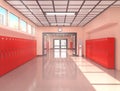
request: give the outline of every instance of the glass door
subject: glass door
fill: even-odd
[[[55,39],[53,43],[54,46],[53,46],[56,50],[56,48],[61,49],[66,49],[67,47],[67,39]]]
[[[62,39],[61,42],[61,48],[65,48],[66,50],[67,46],[67,40],[66,39]]]
[[[54,41],[54,48],[60,48],[60,40],[56,39]]]

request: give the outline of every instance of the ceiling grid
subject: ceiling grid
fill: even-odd
[[[116,7],[120,7],[120,0],[4,0],[13,7],[24,15],[28,18],[34,23],[39,26],[84,26],[90,22],[99,15],[110,7],[112,6]],[[48,15],[45,13],[73,13],[76,15]]]
[[[52,0],[53,8],[54,12],[56,12],[55,9],[54,0]],[[55,14],[54,18],[55,16],[55,21],[57,24],[57,18]]]
[[[36,17],[36,15],[34,15],[34,13],[30,10],[30,8],[28,8],[28,6],[26,6],[25,2],[23,0],[20,0],[21,2],[26,7],[26,9],[28,9],[28,11],[29,13],[26,14],[26,13],[23,13],[26,17],[28,17],[29,19],[32,20],[33,22],[36,23],[36,22],[33,21],[30,16],[30,18],[27,16],[27,14],[29,15],[31,15],[32,13],[33,17],[31,17],[37,19],[40,22],[40,24],[42,24],[44,26],[43,23],[39,19],[38,17]],[[38,22],[37,23],[38,23]]]
[[[77,25],[78,25],[85,19],[89,17],[87,17],[95,8],[102,0],[100,0],[96,3],[95,4],[94,6],[84,17]],[[88,4],[89,4],[89,3],[88,2]]]
[[[68,12],[69,2],[71,1],[68,0],[67,5],[66,12]],[[64,20],[64,24],[66,23],[66,19],[67,15],[65,15]],[[66,25],[62,25],[64,26]]]

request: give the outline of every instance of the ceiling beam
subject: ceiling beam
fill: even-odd
[[[34,14],[26,5],[23,1],[24,0],[20,0],[21,2],[30,12],[41,24],[41,25],[45,26],[44,25]]]
[[[94,19],[97,17],[110,7],[115,4],[118,0],[116,0],[106,8],[101,12],[98,14],[88,22],[84,25],[83,26],[83,27],[87,25],[89,23]]]
[[[73,7],[71,7],[71,9],[77,9],[77,12],[75,16],[73,16],[70,18],[71,19],[71,21],[68,20],[70,24],[71,23],[70,26],[72,26],[75,22],[78,23],[75,26],[80,26],[81,24],[83,24],[83,26],[87,25],[89,22],[91,22],[92,20],[95,19],[96,17],[99,16],[101,13],[103,13],[106,9],[108,9],[110,6],[114,5],[117,1],[120,1],[120,0],[57,0],[57,1],[66,1],[67,5],[65,3],[62,3],[57,6],[61,6],[61,7],[59,7],[57,8],[55,7],[55,2],[54,1],[56,1],[56,0],[4,0],[14,8],[19,11],[20,13],[23,14],[24,16],[27,17],[29,20],[32,21],[33,23],[35,23],[35,20],[38,22],[38,25],[42,25],[42,26],[45,26],[46,25],[46,26],[51,26],[51,23],[52,21],[49,21],[48,18],[46,15],[44,11],[44,9],[46,9],[48,12],[50,8],[51,10],[54,10],[54,12],[56,12],[56,9],[64,9],[65,10],[65,12],[68,12],[69,6],[73,6]],[[39,14],[39,13],[37,14],[37,11],[36,14],[31,9],[29,6],[37,6],[39,10],[40,9],[41,13]],[[29,1],[36,1],[37,2],[37,5],[32,3],[29,3],[28,4],[23,1],[28,1],[29,2]],[[90,9],[91,10],[84,14],[84,13],[82,14],[82,13],[80,13],[81,10],[83,10],[83,11],[87,9]],[[91,1],[91,2],[98,1],[97,4],[89,4],[89,3],[86,3],[86,1]],[[64,21],[62,21],[62,23],[66,23],[67,22],[67,15],[64,16],[64,17],[62,17],[64,19]],[[57,21],[57,16],[56,15],[54,15],[53,19],[55,19],[55,23],[58,23],[58,21]],[[45,2],[47,2],[47,1],[52,1],[52,7],[51,4],[46,5],[46,3]],[[80,5],[77,4],[76,1],[81,1],[82,4]],[[70,1],[75,1],[75,3],[74,4],[71,3],[71,5],[69,5]],[[83,8],[83,6],[93,6],[94,7],[88,8],[89,7]],[[108,1],[108,3],[101,3],[101,5],[100,5],[100,3],[102,1],[104,2],[104,1]],[[31,18],[28,18],[27,16],[30,16],[31,15],[34,19]],[[81,18],[80,19],[78,19],[79,17],[83,16],[82,20],[80,21]],[[21,3],[16,3],[14,1],[20,1]],[[46,1],[42,4],[39,1]],[[96,6],[101,6],[100,8],[96,8]],[[44,6],[46,6],[45,8],[42,8],[42,5]],[[91,18],[89,20],[87,20],[88,19],[88,16]],[[40,19],[40,18],[44,18],[44,20]],[[66,6],[66,8],[63,7],[62,6]],[[32,9],[37,9],[37,8],[32,8]],[[44,21],[46,22],[46,24],[44,24]],[[106,7],[102,7],[102,6],[106,6]],[[93,13],[93,17],[91,13]],[[102,9],[102,10],[99,10],[99,9]],[[30,14],[27,14],[27,12]],[[49,8],[50,5],[51,7]],[[112,3],[111,1],[113,1]],[[17,8],[17,6],[19,7]],[[22,6],[24,6],[23,8]],[[74,6],[76,6],[75,8]],[[27,10],[26,12],[25,10]],[[39,17],[38,15],[40,15]],[[89,16],[90,14],[91,16]],[[56,26],[58,26],[57,24]],[[110,4],[109,1],[110,1]],[[78,7],[78,6],[80,6]],[[42,14],[40,15],[40,14]],[[43,15],[41,16],[41,15]],[[80,16],[78,17],[78,16]],[[84,22],[84,21],[86,21]],[[37,25],[37,23],[36,24]],[[21,3],[22,3],[22,4]],[[48,7],[47,6],[48,6]],[[77,8],[76,7],[77,7]],[[48,10],[47,9],[48,9]],[[98,10],[97,9],[98,9]],[[95,11],[94,10],[95,10]],[[62,12],[62,11],[61,11]],[[94,11],[94,12],[93,11]],[[77,18],[77,19],[76,19]],[[78,20],[77,19],[78,19]],[[65,25],[64,26],[65,26]]]
[[[89,15],[96,7],[96,5],[97,7],[102,0],[99,0],[99,2],[89,11],[86,15],[77,25],[77,26]]]
[[[72,25],[75,20],[77,16],[84,4],[86,0],[84,0],[82,3],[82,4],[79,9],[77,13],[71,23],[70,26],[72,26]]]
[[[68,12],[69,2],[71,1],[68,0],[67,5],[66,12]],[[64,22],[65,24],[66,20],[67,14],[66,16],[65,14]]]
[[[55,11],[56,13],[55,8],[54,0],[52,0],[52,2],[54,13]],[[58,16],[54,15],[56,23],[57,25],[57,17]]]
[[[39,0],[36,0],[37,3],[43,14],[49,25],[50,27],[50,23],[45,14],[45,13],[42,8],[38,1]]]

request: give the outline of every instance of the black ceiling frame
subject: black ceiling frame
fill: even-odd
[[[94,4],[86,4],[83,6],[94,6]],[[20,4],[11,4],[14,6],[23,6]],[[25,5],[32,6],[37,6],[34,4],[27,4]],[[65,5],[63,4],[59,4],[56,6],[66,6],[66,3]],[[50,6],[52,5],[40,4],[42,6]],[[99,6],[105,6],[109,4],[107,4],[102,4]],[[79,5],[71,4],[73,5],[69,5],[72,6],[81,6]],[[53,0],[52,0],[53,2],[55,1]],[[9,0],[5,0],[7,1]]]
[[[77,13],[71,23],[70,25],[71,27],[76,18],[78,14],[79,11],[80,13],[80,11],[84,4],[86,0],[85,0],[81,3],[83,4],[81,5]]]
[[[83,28],[85,26],[98,16],[101,14],[110,7],[118,1],[119,0],[115,0],[115,1],[102,11],[90,20],[90,21],[83,25]]]
[[[27,16],[17,9],[25,9],[27,8],[17,8],[12,5],[8,2],[6,1],[10,1],[9,0],[5,0],[9,5],[19,12],[21,14],[24,16],[34,24],[37,25],[34,21],[30,20]],[[17,1],[15,0],[10,0],[12,1]],[[23,4],[22,5],[23,7]],[[29,9],[27,9],[27,10],[28,10]],[[31,14],[30,13],[30,15],[31,15]]]
[[[106,7],[102,7],[104,8],[100,7],[97,8],[97,7],[94,9],[93,10],[94,6],[93,8],[89,8],[85,7],[87,8],[81,8],[81,9],[78,7],[79,8],[72,7],[67,9],[70,10],[68,9],[73,9],[74,12],[74,9],[78,9],[85,11],[83,10],[88,9],[92,9],[90,10],[91,12],[88,12],[82,15],[84,16],[80,19],[82,19],[81,22],[78,18],[79,21],[78,21],[79,23],[77,24],[76,22],[76,25],[73,25],[74,21],[76,21],[77,23],[77,16],[81,17],[81,14],[77,12],[77,15],[74,16],[70,18],[72,20],[72,24],[71,21],[68,19],[69,22],[67,23],[71,23],[70,26],[72,25],[75,26],[80,26],[80,25],[84,26],[88,24],[90,22],[95,18],[98,16],[107,9],[111,6],[113,6],[111,5],[117,6],[115,5],[114,4],[118,1],[120,1],[120,0],[101,0],[102,1],[108,1],[108,3],[100,3],[99,6],[108,6]],[[46,16],[47,20],[48,18],[45,13],[41,14],[43,13],[40,14],[43,15],[43,16],[40,16],[40,18],[33,12],[31,10],[28,6],[35,6],[36,4],[36,3],[34,4],[30,3],[32,4],[28,4],[24,3],[24,2],[25,1],[34,1],[34,0],[5,0],[9,5],[10,3],[10,5],[21,13],[26,17],[35,24],[37,25],[37,22],[40,23],[39,25],[43,26],[46,25],[39,21],[43,21],[44,23],[44,20],[39,19],[43,17],[45,18],[44,16]],[[85,0],[56,0],[52,0],[53,2],[56,1],[83,1],[81,5],[80,3],[81,7],[82,5]],[[26,7],[21,8],[23,7],[18,8],[20,7],[17,8],[17,6],[22,6],[21,4],[17,3],[14,2],[15,1],[23,1],[23,2],[23,3],[22,4]],[[50,0],[36,0],[36,1],[40,2],[38,1],[43,1],[43,3],[43,4],[38,3],[40,4],[40,6],[42,5],[46,6],[44,3],[45,3],[44,1],[52,1]],[[90,6],[94,5],[95,6],[95,4],[91,4],[87,3],[82,6]],[[77,6],[79,5],[76,3],[72,4],[72,3],[68,6]],[[64,24],[67,20],[66,16],[62,17],[64,18],[64,22],[63,22]],[[64,6],[67,4],[58,4],[58,6]],[[62,8],[58,8],[56,9],[61,9],[61,12],[63,8],[64,10],[68,8],[64,8],[60,7]],[[28,10],[28,13],[30,13],[30,14],[25,14],[26,13],[27,13],[27,11],[21,10],[24,9]],[[31,15],[31,17],[35,18],[31,20],[32,19],[27,17],[28,16],[30,16]],[[99,1],[97,0],[86,0],[87,1]],[[110,4],[109,1],[113,1],[113,3],[111,2]],[[53,5],[53,6],[56,10],[55,5]],[[48,23],[50,22],[51,24],[51,21],[48,20]],[[49,4],[48,4],[47,6],[52,6]],[[104,9],[99,11],[98,9]],[[9,1],[13,1],[14,5],[13,3],[12,5],[12,2]],[[94,13],[92,15],[91,11],[92,12]],[[55,19],[57,20],[57,16]],[[47,7],[44,8],[47,9]],[[95,9],[97,10],[95,11],[94,11]],[[35,21],[37,20],[37,21],[36,23]],[[45,21],[46,22],[47,24],[47,21]],[[48,9],[50,9],[49,7]],[[51,9],[53,9],[52,7]],[[24,14],[22,13],[24,12]],[[71,10],[70,11],[71,13]],[[90,20],[87,20],[88,19]],[[49,25],[50,27],[50,24]]]
[[[23,1],[24,0],[20,0],[21,2],[30,12],[41,24],[42,25],[44,26],[42,22],[35,16],[33,12],[31,12],[31,11],[26,5]]]
[[[38,1],[39,0],[36,0],[37,3],[43,14],[45,19],[46,19],[50,27],[50,23],[48,19],[45,14],[45,13],[42,8]]]
[[[94,6],[86,15],[77,25],[77,26],[89,15],[96,7],[97,5],[98,7],[99,3],[103,0],[99,0],[99,2],[95,5]]]
[[[54,12],[56,12],[55,7],[54,0],[52,0],[52,3]],[[57,25],[57,17],[58,16],[54,15],[56,23]]]
[[[67,11],[68,13],[68,9],[70,1],[71,0],[68,0],[67,3],[66,13]],[[66,21],[66,19],[67,15],[65,15],[64,20],[64,24]],[[63,24],[63,26],[64,26],[64,25]]]
[[[58,9],[66,9],[64,8],[55,8]],[[71,9],[79,9],[77,8],[68,8]],[[24,8],[16,8],[19,9],[26,9]],[[51,8],[43,8],[46,9],[53,9]],[[89,8],[81,8],[84,9],[91,9]],[[35,9],[39,9],[37,8],[32,8]],[[99,9],[103,9],[101,8],[96,8]],[[73,10],[72,12],[74,12]],[[101,6],[102,6],[102,5],[101,4]],[[71,11],[70,10],[70,12],[71,12]]]

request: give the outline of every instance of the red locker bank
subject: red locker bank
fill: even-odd
[[[96,39],[86,40],[86,57],[103,66],[110,69],[114,69],[115,59],[115,38],[102,38],[100,39]]]
[[[31,40],[19,38],[10,37],[4,36],[0,36],[0,76],[1,76],[10,71],[21,65],[30,60],[36,56],[36,40]]]

